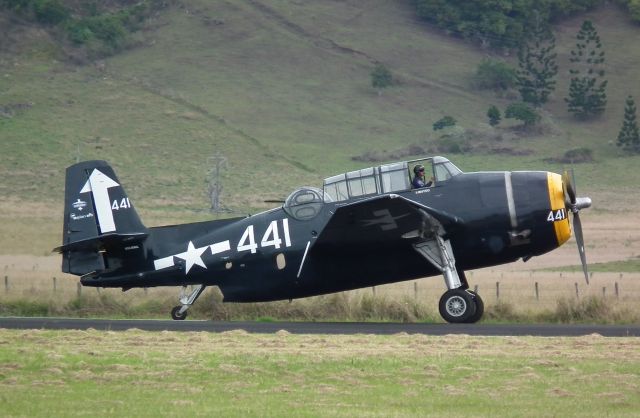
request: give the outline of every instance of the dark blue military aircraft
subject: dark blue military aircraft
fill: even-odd
[[[438,275],[443,275],[447,290],[440,299],[439,310],[445,321],[454,323],[477,322],[482,316],[485,307],[479,295],[470,290],[464,271],[527,259],[549,252],[566,242],[571,236],[568,214],[573,213],[573,226],[585,275],[588,280],[579,210],[591,206],[590,198],[577,198],[570,176],[541,171],[513,171],[464,173],[445,158],[436,156],[353,171],[324,179],[323,188],[303,187],[290,194],[282,206],[253,216],[162,227],[145,228],[111,167],[104,161],[82,162],[67,168],[66,181],[63,245],[55,249],[63,255],[62,271],[80,276],[84,286],[130,289],[139,287],[183,286],[179,304],[171,312],[173,319],[185,319],[189,308],[208,286],[218,286],[226,302],[256,302],[299,298]]]

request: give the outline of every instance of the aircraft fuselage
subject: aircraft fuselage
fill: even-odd
[[[310,219],[296,219],[282,207],[244,218],[150,228],[146,238],[121,248],[107,248],[104,253],[106,269],[98,274],[84,276],[81,283],[86,286],[127,288],[197,284],[220,287],[226,301],[266,301],[298,298],[443,274],[435,266],[427,262],[411,245],[418,239],[410,234],[389,239],[363,240],[361,234],[350,233],[350,228],[331,225],[330,231],[325,229],[338,209],[345,213],[343,224],[358,224],[362,230],[389,232],[408,219],[408,214],[394,208],[369,211],[356,207],[339,209],[350,202],[323,202]],[[454,253],[458,270],[467,270],[497,265],[542,254],[556,248],[569,238],[570,232],[563,198],[562,183],[558,175],[545,172],[483,172],[460,174],[429,187],[396,192],[391,194],[437,211],[457,221],[446,233]],[[315,243],[323,233],[333,239]]]

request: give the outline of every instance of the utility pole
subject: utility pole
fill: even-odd
[[[212,167],[209,172],[208,177],[208,192],[211,204],[210,211],[214,213],[219,213],[226,210],[220,205],[220,199],[223,189],[220,178],[221,169],[227,168],[227,158],[217,151],[213,156],[209,157],[207,161],[208,165]]]

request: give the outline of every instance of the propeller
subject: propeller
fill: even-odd
[[[565,203],[567,211],[570,211],[573,215],[573,228],[578,247],[578,249],[585,278],[587,285],[589,284],[589,277],[587,268],[586,255],[584,245],[584,241],[581,223],[579,213],[580,209],[589,208],[592,204],[590,197],[577,197],[574,184],[575,182],[573,171],[571,169],[571,176],[566,169],[562,177],[565,190]]]

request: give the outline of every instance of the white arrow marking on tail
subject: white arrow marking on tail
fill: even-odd
[[[101,233],[111,232],[116,230],[115,224],[111,207],[108,189],[114,187],[119,186],[119,184],[109,177],[97,169],[94,169],[88,180],[83,187],[80,193],[92,192],[93,197]]]

